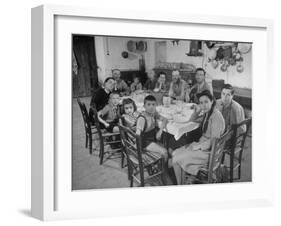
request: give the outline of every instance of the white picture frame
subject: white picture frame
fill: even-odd
[[[138,214],[164,212],[172,212],[211,208],[247,207],[271,205],[273,201],[273,178],[269,176],[273,170],[273,149],[269,148],[268,128],[266,123],[269,117],[267,113],[272,100],[265,101],[264,91],[270,96],[273,92],[269,85],[273,80],[272,62],[273,56],[273,24],[271,20],[247,18],[205,16],[164,13],[117,11],[113,9],[104,10],[92,8],[50,5],[44,5],[32,9],[32,187],[31,213],[33,217],[43,220],[50,220],[76,218]],[[95,27],[99,30],[98,34],[109,35],[154,37],[177,38],[183,38],[189,28],[191,39],[203,39],[207,34],[215,38],[232,41],[231,37],[235,37],[235,41],[253,41],[253,171],[252,182],[246,183],[194,186],[180,186],[140,188],[132,189],[114,189],[79,191],[71,191],[71,161],[67,161],[71,155],[71,114],[69,106],[71,95],[71,79],[67,78],[67,71],[71,76],[71,44],[70,34],[75,32],[89,34],[93,33],[89,29]],[[115,22],[124,27],[131,26],[141,29],[116,29]],[[162,26],[169,26],[171,33],[167,35],[167,30]],[[159,27],[158,37],[152,30]],[[241,35],[233,33],[233,29],[239,31]],[[69,56],[61,60],[65,53]],[[204,34],[203,29],[210,29]],[[212,29],[219,29],[219,33]],[[262,87],[264,92],[259,92]],[[60,104],[65,100],[66,104]]]

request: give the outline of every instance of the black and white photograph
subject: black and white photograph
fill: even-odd
[[[253,43],[247,42],[216,40],[172,39],[162,38],[130,37],[72,34],[72,177],[72,190],[164,186],[252,182],[252,53]]]

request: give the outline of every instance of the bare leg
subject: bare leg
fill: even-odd
[[[161,154],[165,160],[166,163],[168,159],[168,154],[167,150],[163,147],[156,143],[153,142],[149,144],[146,148],[147,151],[154,152]]]

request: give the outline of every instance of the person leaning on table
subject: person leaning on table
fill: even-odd
[[[182,100],[182,102],[185,98],[185,92],[187,84],[183,79],[182,80],[180,74],[178,70],[174,70],[172,73],[172,81],[170,85],[169,92],[170,93],[168,93],[170,97],[177,100]]]

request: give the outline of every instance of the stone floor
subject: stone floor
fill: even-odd
[[[72,161],[72,190],[87,189],[119,188],[125,187],[129,187],[129,183],[127,175],[127,168],[121,168],[121,158],[110,159],[106,160],[103,165],[99,164],[98,152],[94,151],[92,155],[90,155],[88,150],[85,146],[85,134],[82,116],[76,99],[73,99],[73,128]],[[251,168],[252,170],[251,161],[251,141],[249,137],[246,141],[246,147],[244,151],[242,166],[242,172],[241,181],[251,181]],[[89,107],[90,98],[86,97],[87,98],[81,98],[82,103],[83,101]],[[171,184],[171,182],[168,177],[168,184]]]

